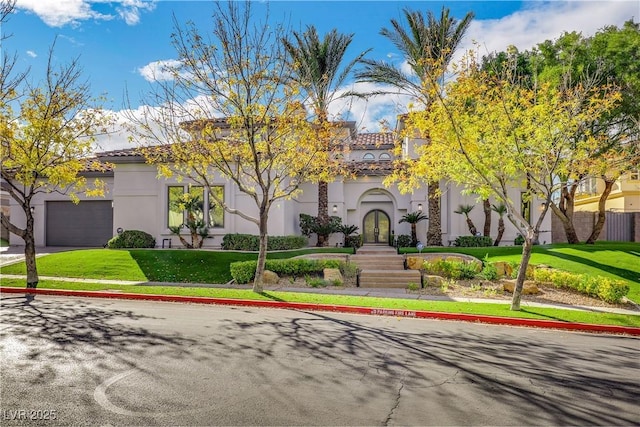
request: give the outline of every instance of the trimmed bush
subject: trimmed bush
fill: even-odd
[[[347,247],[352,247],[357,249],[358,248],[362,246],[362,236],[359,234],[354,234],[345,237],[345,242],[344,246]]]
[[[286,259],[266,260],[265,269],[272,271],[282,276],[301,277],[310,274],[321,274],[325,268],[336,268],[342,271],[346,269],[344,261],[333,259],[307,259],[302,258],[298,259]],[[244,284],[248,283],[254,279],[257,261],[244,261],[240,262],[235,262],[230,264],[230,271],[233,278],[238,284]]]
[[[411,246],[412,239],[410,235],[398,235],[397,238],[397,243],[398,247],[411,247],[412,245]]]
[[[454,242],[454,246],[461,247],[488,247],[493,245],[493,242],[491,238],[487,236],[458,236]]]
[[[599,298],[610,303],[618,303],[629,291],[629,285],[623,281],[600,276],[593,276],[582,274],[576,274],[548,268],[539,268],[534,270],[534,279],[538,282],[550,283],[559,288],[568,288],[573,289],[590,296]]]
[[[155,248],[155,238],[146,232],[138,230],[124,230],[121,234],[117,235],[110,239],[107,245],[109,249],[130,248]]]
[[[458,261],[448,261],[440,259],[436,261],[426,261],[423,265],[424,272],[430,275],[436,275],[457,280],[462,279],[473,279],[480,271],[480,267],[478,263],[470,262],[469,263]]]
[[[259,250],[259,236],[255,235],[234,233],[225,235],[221,245],[223,250],[257,251]],[[271,251],[276,250],[282,250],[299,249],[308,246],[308,239],[303,236],[298,236],[293,235],[289,236],[268,236],[267,250]]]

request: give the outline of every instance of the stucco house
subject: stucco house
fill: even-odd
[[[98,153],[97,159],[114,164],[113,168],[98,174],[106,182],[108,190],[103,199],[82,199],[76,206],[64,196],[55,194],[39,195],[33,202],[35,218],[35,237],[37,246],[60,246],[101,247],[119,230],[135,229],[145,231],[156,238],[157,246],[181,247],[178,237],[172,234],[168,226],[181,224],[185,213],[172,210],[171,199],[186,191],[199,192],[205,195],[205,206],[209,206],[206,194],[202,188],[189,187],[189,182],[158,177],[156,167],[148,164],[136,148]],[[390,172],[394,158],[395,134],[391,132],[377,133],[357,133],[354,122],[347,122],[349,151],[344,160],[355,173],[354,177],[338,179],[329,184],[329,215],[341,217],[343,224],[358,226],[365,244],[388,244],[392,235],[410,234],[410,225],[398,221],[407,213],[423,210],[426,214],[428,203],[425,187],[410,194],[401,194],[396,187],[383,185],[383,180]],[[317,188],[315,184],[301,183],[302,194],[292,200],[280,201],[270,210],[269,235],[300,235],[299,215],[303,213],[316,216],[317,212]],[[462,189],[443,181],[441,204],[442,240],[445,246],[459,236],[470,235],[464,216],[454,213],[461,204],[476,204],[476,198],[460,194]],[[256,225],[213,205],[206,216],[209,227],[209,238],[205,239],[204,247],[219,248],[226,233],[258,234]],[[228,205],[249,212],[256,212],[256,205],[229,181],[219,176],[215,181],[213,191],[218,191]],[[512,244],[518,232],[505,218],[506,228],[501,244]],[[539,243],[551,243],[550,215],[546,216]],[[482,207],[478,206],[470,215],[480,230],[485,221]],[[12,205],[12,218],[20,227],[25,222],[18,206]],[[425,141],[404,139],[404,155],[411,155],[414,145]],[[424,242],[426,238],[427,220],[417,225],[418,238]],[[526,208],[535,219],[542,201],[535,200]],[[492,220],[492,238],[497,236],[498,215],[494,213]],[[513,188],[512,199],[517,202],[521,199],[521,189]],[[343,235],[332,235],[329,245],[338,245]],[[20,244],[21,238],[12,237],[12,244]],[[91,176],[97,172],[86,171]]]

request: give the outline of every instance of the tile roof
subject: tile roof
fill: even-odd
[[[83,159],[84,165],[82,173],[113,173],[113,167],[111,164],[105,163],[100,160],[96,157],[92,158]]]
[[[357,135],[355,141],[351,145],[351,149],[374,149],[393,148],[395,144],[396,139],[394,133],[390,132],[382,132],[378,133],[363,133]]]
[[[384,176],[389,175],[392,171],[394,167],[394,162],[390,161],[364,161],[360,162],[354,161],[347,165],[348,170],[353,173],[357,176]]]

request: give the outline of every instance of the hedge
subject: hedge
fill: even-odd
[[[232,234],[224,235],[221,246],[223,250],[259,251],[259,236],[255,235],[234,233]],[[271,251],[276,250],[300,249],[308,246],[308,239],[304,236],[299,236],[291,235],[289,236],[269,236],[268,239],[267,250]]]
[[[487,236],[458,236],[454,242],[454,246],[461,247],[488,247],[493,245],[493,242],[491,238]]]
[[[107,244],[108,248],[112,249],[123,248],[155,248],[155,238],[146,232],[138,230],[126,230],[121,233],[113,237]]]
[[[337,268],[343,271],[347,268],[345,262],[341,260],[331,259],[302,259],[286,259],[266,260],[265,269],[272,271],[280,275],[295,277],[302,276],[308,274],[317,274],[322,273],[324,268]],[[257,261],[247,261],[235,262],[230,264],[230,271],[233,278],[238,284],[244,284],[248,283],[254,279]]]
[[[573,289],[590,296],[599,298],[610,303],[618,303],[629,291],[629,286],[626,282],[601,276],[594,276],[583,274],[576,274],[548,268],[537,268],[534,272],[534,280],[540,282],[550,283],[559,288],[568,288]]]

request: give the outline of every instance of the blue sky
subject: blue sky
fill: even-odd
[[[105,107],[121,115],[125,87],[128,91],[134,107],[139,107],[139,94],[149,89],[150,72],[158,69],[158,61],[171,61],[176,55],[170,43],[173,13],[180,24],[190,20],[206,31],[210,27],[213,5],[212,1],[78,0],[17,0],[18,10],[2,28],[3,33],[12,35],[2,46],[3,53],[18,53],[20,68],[31,67],[30,79],[35,82],[42,78],[50,46],[56,38],[55,61],[67,62],[78,56],[94,93],[106,96]],[[369,48],[373,49],[368,57],[402,64],[402,59],[389,42],[378,33],[382,27],[389,27],[390,18],[401,18],[402,8],[422,11],[431,10],[438,14],[443,5],[448,6],[455,17],[462,17],[468,11],[475,12],[475,19],[468,32],[463,47],[470,47],[473,40],[480,43],[486,51],[504,50],[511,43],[523,51],[547,39],[554,39],[565,31],[579,31],[588,36],[607,25],[620,25],[628,19],[640,20],[640,1],[535,1],[531,2],[471,1],[273,1],[268,3],[272,20],[289,21],[292,29],[301,31],[308,25],[314,24],[321,34],[333,28],[345,33],[355,33],[348,55],[354,55]],[[361,128],[368,131],[379,131],[379,122],[384,119],[394,125],[395,115],[406,107],[407,100],[400,97],[382,97],[366,102],[358,101],[347,106],[335,106],[336,111],[350,110],[350,119],[356,120]],[[99,150],[126,147],[126,137],[119,131],[110,137],[101,139]],[[255,2],[255,13],[265,13],[267,2]]]

